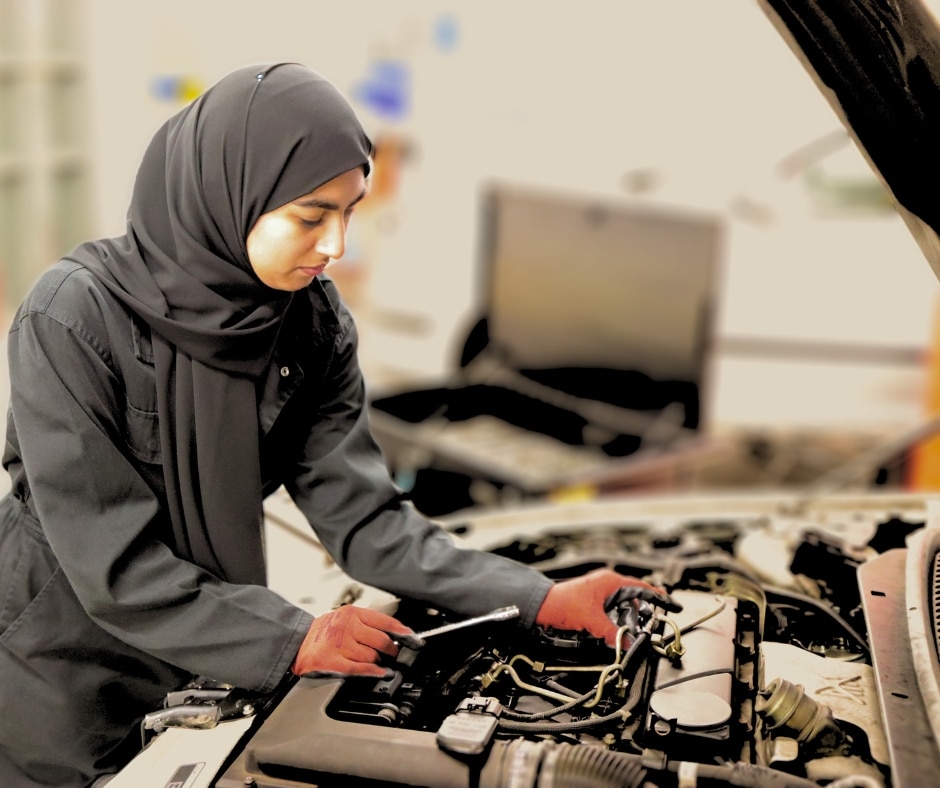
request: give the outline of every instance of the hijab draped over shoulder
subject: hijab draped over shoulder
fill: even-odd
[[[349,104],[325,78],[301,64],[282,63],[235,70],[170,119],[157,132],[146,151],[135,182],[125,236],[83,244],[68,256],[90,269],[104,286],[151,327],[164,473],[174,552],[227,581],[264,584],[261,519],[262,496],[256,382],[267,366],[291,294],[266,287],[253,273],[246,251],[247,234],[261,215],[307,194],[337,176],[360,165],[368,169],[371,144]]]

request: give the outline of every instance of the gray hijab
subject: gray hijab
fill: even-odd
[[[167,504],[175,552],[230,583],[265,583],[261,523],[262,497],[256,383],[267,367],[280,324],[293,295],[266,287],[253,273],[247,256],[245,239],[258,217],[309,192],[350,169],[369,166],[371,144],[349,104],[326,79],[298,63],[239,68],[162,125],[146,150],[138,173],[129,210],[126,236],[83,244],[69,256],[89,268],[112,293],[151,327]]]

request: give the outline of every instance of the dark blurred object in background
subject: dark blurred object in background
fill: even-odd
[[[371,401],[374,431],[396,476],[425,514],[440,515],[468,505],[492,505],[572,488],[608,486],[647,472],[646,462],[697,446],[705,432],[707,373],[724,231],[722,221],[715,216],[495,183],[483,195],[480,257],[482,280],[479,320],[467,336],[454,377],[433,388],[377,393]]]

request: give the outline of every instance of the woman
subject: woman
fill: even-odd
[[[347,606],[314,619],[265,587],[261,504],[265,495],[284,485],[342,569],[368,583],[468,615],[515,603],[523,623],[585,630],[612,641],[616,630],[603,612],[604,599],[624,584],[646,585],[608,571],[554,585],[539,572],[489,554],[456,549],[448,536],[406,504],[392,483],[369,432],[353,322],[323,270],[343,254],[347,222],[368,188],[371,144],[350,107],[330,83],[300,64],[280,64],[236,70],[163,125],[146,151],[135,183],[125,236],[83,244],[43,274],[18,311],[9,334],[11,401],[4,465],[12,476],[12,490],[0,506],[0,785],[82,786],[119,769],[139,747],[138,723],[171,690],[200,675],[261,692],[273,690],[287,671],[383,675],[378,656],[398,653],[393,637],[409,629],[380,612]]]

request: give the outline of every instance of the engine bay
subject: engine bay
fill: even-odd
[[[679,518],[632,523],[547,527],[507,539],[491,539],[490,550],[530,565],[561,581],[607,567],[666,589],[675,608],[636,598],[608,599],[607,614],[621,630],[620,649],[585,634],[521,627],[514,621],[489,622],[431,637],[418,649],[404,647],[388,679],[320,677],[298,679],[262,723],[216,784],[225,788],[248,785],[293,788],[300,786],[611,786],[784,785],[887,786],[914,785],[911,775],[928,778],[916,761],[898,773],[891,721],[882,719],[883,693],[890,691],[873,658],[871,619],[859,570],[880,556],[901,554],[909,536],[923,530],[924,522],[907,513],[860,517],[856,512],[830,523],[804,522],[801,528],[773,517]],[[395,616],[418,632],[460,619],[416,601],[400,599]],[[923,735],[907,707],[903,711],[906,735]]]

